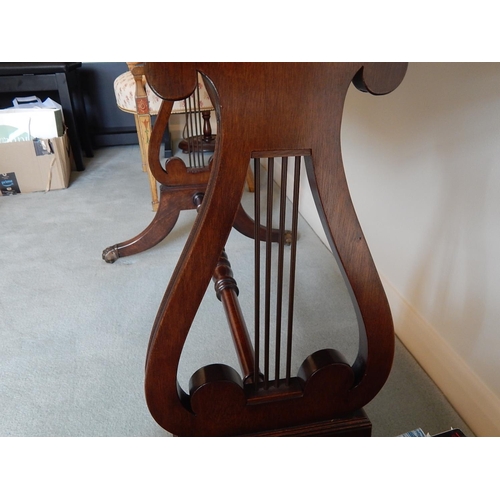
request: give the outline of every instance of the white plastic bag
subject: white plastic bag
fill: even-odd
[[[64,124],[62,111],[62,107],[57,103],[49,98],[42,102],[37,96],[31,96],[27,97],[18,97],[13,100],[13,107],[0,110],[0,143],[31,140],[36,138],[41,139],[50,139],[56,137],[61,137],[64,133]]]
[[[39,108],[58,109],[62,110],[62,106],[56,102],[49,98],[42,102],[37,96],[30,96],[26,97],[20,97],[14,98],[12,102],[14,108],[28,108],[32,109],[35,108]]]

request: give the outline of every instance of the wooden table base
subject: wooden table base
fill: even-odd
[[[372,425],[363,409],[357,411],[350,417],[335,419],[319,422],[309,423],[304,425],[268,431],[250,435],[257,437],[352,437],[371,437]]]

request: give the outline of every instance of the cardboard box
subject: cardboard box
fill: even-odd
[[[14,194],[61,189],[68,187],[72,164],[72,158],[67,133],[62,136],[44,140],[40,139],[0,144],[0,195],[5,196]]]

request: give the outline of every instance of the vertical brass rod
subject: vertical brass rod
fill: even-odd
[[[275,363],[275,386],[279,387],[281,357],[281,339],[282,317],[283,295],[283,279],[284,257],[284,238],[285,226],[286,204],[287,171],[288,161],[288,157],[282,157],[281,174],[280,204],[279,217],[278,267],[277,274],[276,322],[276,340]]]
[[[298,234],[297,236],[299,206],[300,178],[301,161],[301,157],[295,157],[294,180],[292,203],[292,238],[291,245],[290,268],[289,293],[288,304],[287,346],[286,375],[286,383],[288,386],[290,382],[291,372],[292,345],[293,325],[294,303],[295,276],[297,247]]]
[[[272,242],[271,238],[273,207],[273,188],[274,166],[274,158],[268,158],[267,197],[266,216],[266,273],[265,280],[265,327],[264,376],[264,388],[267,389],[269,382],[269,368],[270,346],[270,336],[271,282],[271,274]]]
[[[196,143],[198,148],[198,167],[203,167],[204,165],[203,147],[202,140],[203,131],[202,120],[200,105],[200,94],[199,85],[197,84],[195,92],[196,98],[195,97],[196,114],[197,118],[196,127],[196,133],[195,135],[199,141],[197,139]]]
[[[195,92],[189,97],[190,105],[190,111],[191,123],[192,127],[190,139],[189,143],[191,152],[192,150],[194,167],[199,167],[199,154],[197,144],[195,138],[198,132],[197,127],[197,117],[198,111],[195,98],[196,92]]]
[[[190,167],[196,167],[196,163],[195,159],[192,145],[193,145],[192,137],[194,133],[193,118],[192,100],[190,95],[186,101],[187,123],[188,123],[187,132],[187,136],[186,140],[187,140],[189,160]]]
[[[255,263],[254,267],[255,271],[255,279],[254,288],[255,298],[254,311],[255,315],[254,346],[255,350],[254,365],[254,373],[258,374],[260,370],[259,366],[260,340],[260,274],[261,270],[260,245],[260,236],[259,232],[260,226],[260,171],[260,160],[256,158],[254,160],[254,177],[255,181],[254,202],[254,239],[255,249],[254,253]],[[255,376],[255,389],[258,390],[258,378]]]

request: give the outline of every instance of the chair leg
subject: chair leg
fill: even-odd
[[[255,228],[256,224],[255,220],[248,215],[242,205],[240,204],[237,211],[233,225],[234,228],[243,235],[253,239],[255,236]],[[258,231],[259,240],[266,241],[267,237],[267,228],[261,224]],[[280,233],[279,229],[271,229],[271,241],[276,242],[280,242]],[[284,238],[284,242],[286,245],[290,245],[292,241],[292,232],[286,229],[283,234]]]
[[[167,237],[174,227],[178,219],[181,210],[194,209],[193,199],[195,195],[199,190],[190,186],[170,189],[169,187],[160,185],[160,197],[159,206],[154,218],[146,229],[145,229],[138,235],[124,242],[113,245],[105,249],[102,254],[102,258],[108,263],[112,263],[121,257],[129,256],[140,253],[153,247],[158,244]]]
[[[160,195],[159,208],[149,226],[136,236],[123,242],[110,246],[103,251],[102,258],[108,263],[113,263],[120,258],[137,254],[156,246],[168,236],[176,224],[181,210],[195,209],[195,197],[200,191],[199,186],[181,186],[171,187],[160,185]],[[234,223],[234,228],[249,238],[253,238],[255,234],[255,221],[248,215],[240,203]],[[261,225],[259,229],[259,237],[262,241],[266,241],[267,233],[266,227]],[[272,242],[278,242],[280,238],[279,230],[272,228],[271,237]],[[291,232],[287,230],[284,233],[284,241],[287,245],[291,244]]]
[[[142,130],[141,119],[144,118],[146,119],[146,125],[147,123],[147,118],[141,115],[134,114],[135,123],[139,142],[139,146],[141,155],[142,169],[145,173],[147,171],[148,159],[148,150],[147,135]]]
[[[141,154],[142,168],[148,175],[152,198],[152,208],[155,213],[158,209],[159,202],[158,197],[158,187],[156,181],[149,168],[148,154],[151,129],[151,119],[149,115],[137,115],[136,113],[135,118],[136,126]]]
[[[158,209],[159,205],[158,192],[158,188],[156,180],[152,174],[148,165],[147,170],[147,172],[150,185],[150,188],[152,196],[152,209],[155,213]]]

